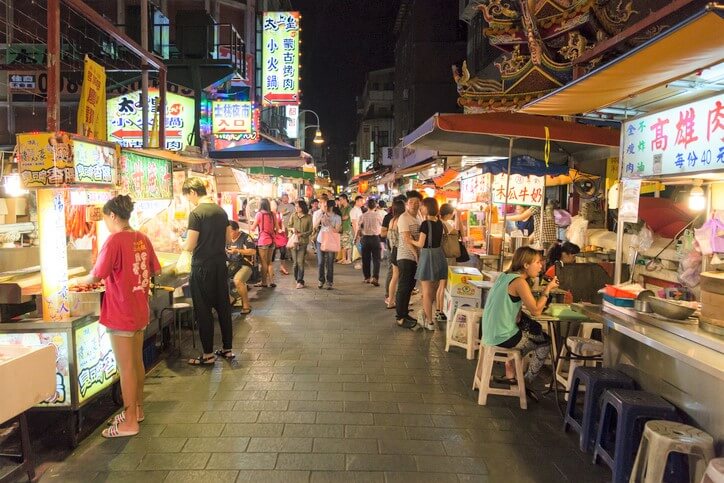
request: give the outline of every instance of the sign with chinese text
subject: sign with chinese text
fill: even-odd
[[[75,171],[73,163],[72,146],[70,136],[64,133],[57,133],[42,132],[38,133],[17,134],[17,151],[19,166],[19,172],[24,188],[33,188],[67,184],[75,181]]]
[[[116,161],[117,153],[114,146],[105,144],[97,144],[73,139],[72,144],[73,162],[75,174],[75,184],[96,184],[111,185],[115,184],[116,176]]]
[[[537,206],[542,206],[544,198],[545,184],[545,178],[541,176],[527,176],[511,173],[507,201],[506,196],[507,174],[501,173],[493,177],[492,188],[493,203],[514,205]]]
[[[724,93],[713,97],[624,123],[622,131],[622,178],[681,174],[724,169]]]
[[[29,73],[16,72],[18,73],[8,73],[8,87],[11,92],[25,91],[26,92],[33,93],[36,91],[37,87],[36,75]]]
[[[134,200],[171,199],[173,195],[172,190],[172,166],[170,161],[146,156],[130,151],[122,151],[120,166],[121,192],[130,196]]]
[[[64,189],[39,189],[37,193],[38,233],[40,260],[40,264],[43,268],[41,280],[42,306],[43,321],[56,321],[67,320],[70,316],[68,289],[68,273],[66,235]]]
[[[253,116],[253,109],[251,101],[212,101],[212,132],[215,134],[249,134],[253,132],[252,120]]]
[[[299,62],[300,12],[264,12],[262,22],[262,93],[263,105],[270,105],[299,104]]]
[[[37,407],[58,406],[71,406],[70,389],[70,380],[68,350],[69,350],[68,339],[68,334],[64,332],[30,332],[26,333],[8,332],[0,335],[0,345],[19,345],[29,347],[38,347],[50,345],[54,346],[56,350],[56,392],[51,398],[36,405]]]
[[[83,82],[77,116],[77,132],[81,135],[100,140],[106,140],[106,78],[105,69],[100,65],[96,63],[86,56],[84,63],[84,67]]]
[[[477,173],[465,173],[469,176],[460,180],[460,203],[488,202],[490,199],[490,174],[480,174],[480,170],[477,170]]]
[[[142,124],[141,91],[136,91],[107,100],[107,135],[109,141],[117,142],[123,147],[142,148]],[[166,136],[165,149],[176,151],[184,149],[189,144],[188,140],[193,131],[195,108],[195,100],[168,92],[166,98]],[[154,124],[158,122],[157,108],[159,97],[158,89],[149,89],[148,99],[149,105],[148,125],[149,129],[149,136]]]
[[[116,365],[116,360],[111,347],[110,338],[105,326],[96,321],[74,331],[75,341],[78,399],[81,403],[107,387],[116,381],[118,377]]]
[[[288,138],[292,139],[296,139],[298,136],[298,129],[299,105],[287,105],[286,108],[286,133]]]

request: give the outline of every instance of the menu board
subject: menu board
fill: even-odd
[[[111,145],[103,145],[86,142],[75,139],[72,141],[73,163],[75,170],[75,183],[83,184],[111,185],[115,184],[116,172],[116,149]]]
[[[463,203],[488,202],[490,199],[490,174],[478,174],[460,180],[460,202]]]
[[[37,406],[70,406],[71,402],[69,389],[70,383],[68,349],[69,351],[67,334],[63,332],[33,332],[31,333],[8,333],[0,334],[0,345],[19,345],[33,347],[52,345],[56,348],[56,391],[52,398],[42,402]]]
[[[123,150],[121,155],[120,162],[121,192],[129,195],[134,201],[144,200],[172,199],[172,166],[170,161],[143,155],[130,151]]]

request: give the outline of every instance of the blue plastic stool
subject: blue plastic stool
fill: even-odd
[[[580,434],[579,445],[580,449],[585,452],[593,449],[596,433],[596,424],[599,418],[600,410],[599,399],[605,390],[618,388],[625,389],[635,389],[635,382],[630,377],[614,369],[597,367],[585,367],[581,366],[575,368],[565,416],[563,430],[567,431],[569,426]],[[585,385],[583,409],[580,421],[575,417],[576,405],[579,394],[579,388],[581,384]]]
[[[622,389],[612,389],[606,391],[602,398],[601,414],[593,457],[593,463],[597,463],[599,456],[612,470],[612,483],[624,483],[629,481],[636,452],[640,443],[645,423],[655,419],[675,421],[679,420],[675,407],[659,396],[648,392]],[[617,416],[614,421],[613,414],[615,410]]]

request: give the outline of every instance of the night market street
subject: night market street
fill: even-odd
[[[477,392],[470,391],[475,361],[467,361],[461,348],[444,352],[444,330],[414,332],[396,327],[392,311],[384,308],[381,289],[361,283],[360,271],[337,265],[335,291],[319,290],[314,286],[295,291],[290,277],[279,277],[279,287],[252,296],[253,314],[234,320],[236,362],[218,361],[213,368],[191,368],[184,359],[171,354],[149,373],[144,398],[145,419],[139,437],[107,440],[99,435],[105,425],[96,428],[71,455],[57,452],[58,442],[49,454],[38,448],[40,481],[64,482],[115,481],[200,481],[315,482],[328,481],[445,482],[606,481],[609,471],[591,464],[590,455],[578,451],[576,437],[562,433],[562,421],[549,395],[538,404],[530,402],[527,412],[519,408],[517,398],[491,396],[486,407],[476,405]],[[189,331],[184,329],[184,356],[194,355]],[[101,408],[107,418],[113,409],[110,403]],[[421,306],[417,295],[413,308]],[[315,273],[308,259],[308,271]]]

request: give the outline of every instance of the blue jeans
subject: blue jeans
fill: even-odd
[[[319,274],[319,283],[325,283],[325,271],[326,273],[326,280],[327,284],[332,285],[333,281],[334,264],[336,256],[336,252],[323,252],[321,249],[321,243],[317,242],[317,255]]]
[[[299,283],[304,283],[305,264],[305,260],[307,248],[306,244],[301,244],[296,247],[287,250],[291,255],[293,262],[293,268],[295,281]]]

